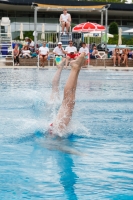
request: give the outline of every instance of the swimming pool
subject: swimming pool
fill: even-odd
[[[79,77],[76,95],[76,102],[71,125],[71,133],[68,137],[60,139],[52,139],[46,134],[48,125],[54,117],[61,102],[57,102],[57,105],[50,104],[49,98],[51,90],[51,80],[56,70],[20,69],[0,69],[0,165],[0,200],[20,200],[25,199],[38,200],[42,199],[51,200],[104,200],[108,199],[115,200],[133,200],[133,103],[133,71],[89,70],[81,70]],[[63,89],[64,85],[69,74],[69,70],[64,70],[61,79],[60,94],[62,99]]]

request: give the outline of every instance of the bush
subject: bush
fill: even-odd
[[[33,31],[25,31],[23,35],[25,37],[23,38],[28,37],[33,40],[34,40]],[[19,36],[14,39],[15,40],[20,40],[20,36]]]
[[[116,22],[112,22],[109,26],[109,33],[112,34],[118,34],[118,24]]]
[[[125,45],[133,45],[133,37],[131,38],[125,38],[123,35],[122,40],[122,44]],[[118,34],[116,34],[115,33],[114,38],[109,38],[108,44],[116,44],[117,46],[118,42]]]

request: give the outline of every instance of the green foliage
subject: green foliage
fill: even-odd
[[[25,31],[23,36],[25,37],[23,38],[28,37],[33,40],[34,40],[33,31]],[[20,40],[20,36],[19,36],[14,39],[16,40]]]
[[[118,34],[118,24],[116,22],[112,22],[111,24],[110,22],[109,29],[109,33],[112,34]]]
[[[118,42],[118,34],[114,34],[114,37],[113,38],[109,38],[108,44],[116,44],[117,46]]]
[[[129,38],[131,39],[127,38],[126,39],[123,35],[122,40],[122,44],[127,45],[133,45],[133,37]],[[109,38],[108,44],[116,44],[117,46],[118,42],[118,35],[117,34],[113,36],[115,37],[113,38]]]

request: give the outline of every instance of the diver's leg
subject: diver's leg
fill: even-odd
[[[63,69],[65,60],[61,61],[57,66],[58,69],[57,70],[52,81],[52,93],[50,98],[52,99],[50,100],[55,100],[55,98],[59,98],[59,83],[62,70]]]
[[[71,67],[71,71],[65,86],[64,91],[64,95],[62,103],[62,105],[61,105],[56,118],[54,122],[53,123],[53,127],[58,131],[64,130],[65,128],[69,123],[72,116],[73,109],[75,104],[75,95],[77,83],[78,76],[82,65],[82,63],[84,60],[84,53],[82,53],[78,58],[70,63]]]

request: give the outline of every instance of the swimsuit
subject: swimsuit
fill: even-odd
[[[50,126],[48,132],[51,134],[53,134],[53,123],[52,123],[48,126]]]

